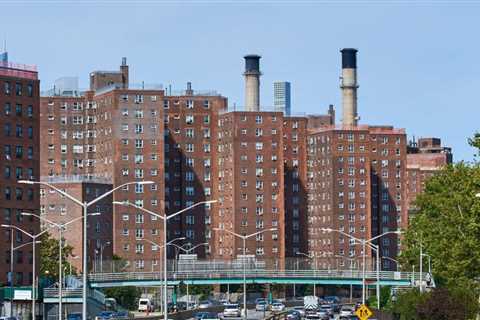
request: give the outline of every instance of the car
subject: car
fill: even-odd
[[[240,309],[238,304],[228,304],[224,306],[223,316],[226,317],[240,317],[241,315]]]
[[[129,315],[127,311],[120,311],[115,313],[114,312],[113,318],[118,319],[129,319]]]
[[[318,310],[316,313],[319,317],[320,320],[330,320],[332,316],[327,312],[324,310]]]
[[[275,303],[272,303],[271,307],[271,311],[276,312],[280,312],[285,310],[285,305],[283,303],[277,302],[273,302]]]
[[[328,304],[324,304],[320,306],[320,310],[326,312],[329,316],[333,316],[334,314],[334,309],[332,305]]]
[[[300,313],[298,312],[300,311],[295,310],[291,310],[289,311],[288,312],[286,318],[289,320],[301,320],[301,316],[302,317]]]
[[[341,316],[340,315],[339,320],[359,320],[359,318],[355,315],[351,315],[349,316]]]
[[[195,320],[199,320],[203,319],[203,317],[209,312],[196,312],[193,317],[194,317]]]
[[[112,311],[103,311],[101,312],[95,316],[95,320],[113,319],[114,312]]]
[[[82,313],[80,312],[75,312],[67,315],[67,320],[82,320]],[[13,318],[5,317],[0,318],[0,319],[5,320],[10,320]]]
[[[330,318],[326,313],[322,312],[318,312],[316,313],[310,313],[305,316],[305,319],[308,320],[330,320]]]
[[[171,302],[169,302],[167,306],[168,310],[168,312],[177,312],[178,308],[177,310],[177,305]]]
[[[180,311],[187,310],[187,302],[179,301],[177,301],[177,310]]]
[[[207,300],[203,301],[201,301],[198,306],[199,309],[204,309],[208,308],[213,307],[213,303],[211,301]]]
[[[322,299],[324,300],[326,304],[330,304],[333,308],[335,313],[340,311],[340,299],[336,296],[326,296]]]
[[[340,310],[339,315],[340,317],[344,316],[345,317],[354,315],[355,307],[351,305],[343,305]]]
[[[256,311],[267,311],[268,309],[268,303],[267,305],[266,301],[259,301],[258,303],[257,301],[256,308],[255,306]]]
[[[266,299],[264,298],[259,298],[255,299],[255,304],[259,304],[257,303],[264,301],[262,302],[266,302]]]
[[[200,320],[214,320],[219,319],[218,315],[216,313],[212,312],[199,312],[201,313],[201,317],[199,318],[198,319],[196,315],[195,318],[195,319]]]
[[[303,317],[305,316],[305,310],[303,306],[296,306],[292,309],[294,310],[298,312],[299,312],[300,316]]]

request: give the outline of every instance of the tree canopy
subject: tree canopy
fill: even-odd
[[[437,280],[448,285],[456,285],[460,282],[465,283],[474,281],[480,274],[480,198],[475,196],[480,190],[480,168],[478,164],[470,165],[461,163],[450,165],[434,176],[427,182],[425,192],[419,195],[416,201],[417,211],[412,219],[404,237],[401,258],[402,267],[416,265],[418,271],[420,244],[425,253],[431,256],[433,272]]]
[[[459,162],[445,167],[427,181],[424,192],[418,196],[415,202],[416,210],[410,221],[402,242],[402,251],[399,259],[404,270],[411,270],[413,265],[419,270],[420,247],[431,257],[432,265],[432,272],[437,288],[428,293],[421,293],[415,289],[400,294],[390,306],[392,311],[400,316],[401,320],[418,319],[422,320],[461,319],[470,319],[474,317],[478,309],[478,299],[480,283],[480,165],[478,160],[472,163]],[[476,154],[480,155],[480,134],[476,133],[469,141],[470,145],[478,150]]]
[[[40,242],[39,246],[40,274],[43,276],[47,276],[57,280],[59,275],[59,240],[54,238],[47,232],[40,237],[41,244]],[[67,259],[70,257],[73,257],[73,247],[69,245],[65,245],[62,250],[62,260],[63,270],[69,270],[70,265]],[[76,274],[75,268],[72,268],[72,273]]]

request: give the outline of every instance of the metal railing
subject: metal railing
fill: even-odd
[[[62,291],[62,297],[66,298],[69,297],[81,297],[83,289],[81,288],[63,288]],[[45,288],[43,292],[44,293],[44,297],[49,298],[58,298],[59,294],[59,288]]]
[[[364,273],[360,270],[269,270],[247,269],[247,279],[256,278],[275,278],[298,279],[348,279],[361,280]],[[171,281],[180,280],[229,279],[234,279],[243,277],[243,270],[224,269],[215,271],[209,270],[173,271],[168,271],[168,277]],[[121,272],[119,273],[109,273],[89,274],[90,282],[132,281],[139,280],[163,280],[163,272]],[[407,272],[381,271],[379,275],[380,280],[403,281],[412,279],[412,272]],[[366,271],[366,278],[370,281],[375,281],[377,277],[377,271]],[[420,273],[415,273],[416,280],[420,277]],[[426,273],[422,274],[425,278]]]
[[[83,290],[82,288],[62,288],[62,298],[66,299],[69,298],[81,298]],[[105,303],[105,295],[101,291],[93,289],[89,289],[88,296],[93,299],[103,304]],[[45,288],[43,292],[45,298],[57,298],[58,300],[59,294],[59,288],[49,287],[51,288]]]

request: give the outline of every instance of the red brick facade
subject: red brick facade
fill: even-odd
[[[31,233],[35,234],[39,232],[40,222],[36,219],[20,215],[24,211],[38,213],[39,204],[38,187],[16,182],[23,179],[34,180],[40,176],[40,160],[39,91],[39,80],[35,68],[16,65],[6,62],[0,62],[0,129],[1,144],[0,157],[0,210],[2,217],[2,224],[15,225]],[[29,245],[15,251],[14,260],[14,284],[19,285],[30,285],[32,281],[32,246]],[[7,275],[10,270],[10,229],[1,228],[2,242],[0,250],[0,283],[7,284]],[[14,231],[14,247],[31,242],[30,238],[18,231]]]

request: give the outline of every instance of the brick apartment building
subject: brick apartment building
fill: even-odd
[[[167,214],[172,214],[183,208],[190,206],[198,202],[216,199],[216,194],[218,187],[218,155],[216,151],[218,135],[218,121],[220,113],[227,109],[227,99],[214,92],[195,92],[188,82],[186,90],[177,94],[164,97],[163,106],[164,113],[165,165],[165,209]],[[214,205],[205,205],[196,207],[172,219],[168,225],[168,238],[173,239],[179,237],[186,237],[183,244],[186,248],[212,241],[212,218],[217,210]],[[211,243],[207,246],[200,246],[193,252],[200,258],[210,257],[211,251]],[[169,247],[169,256],[173,257],[177,254],[182,254],[174,247]]]
[[[243,111],[227,112],[221,116],[219,122],[218,155],[218,176],[219,180],[218,193],[218,213],[214,218],[214,225],[221,229],[225,229],[241,234],[251,234],[264,229],[276,228],[279,230],[260,234],[247,240],[247,255],[256,255],[257,257],[273,259],[277,261],[285,256],[284,235],[284,196],[283,187],[284,175],[283,152],[283,114],[279,112]],[[243,253],[237,249],[242,247],[242,240],[230,234],[218,230],[214,235],[215,253],[218,258],[229,259]]]
[[[2,224],[14,225],[34,234],[39,233],[40,225],[37,219],[22,216],[22,212],[38,212],[39,204],[38,187],[17,183],[17,180],[26,179],[37,179],[40,173],[39,162],[40,156],[39,143],[40,139],[39,114],[39,82],[36,67],[12,63],[8,61],[7,53],[2,53],[0,57],[0,125],[2,129],[1,137],[0,165],[2,172],[0,176],[0,209],[2,213]],[[32,268],[33,258],[31,244],[14,251],[14,285],[30,285],[32,281]],[[2,228],[3,239],[0,254],[0,282],[7,285],[10,269],[10,258],[11,230]],[[31,239],[15,229],[13,233],[13,245],[16,247],[24,243],[31,242]]]
[[[338,230],[359,239],[369,239],[382,233],[406,227],[407,223],[406,196],[406,135],[404,129],[395,129],[389,126],[378,126],[358,125],[357,106],[356,49],[342,49],[342,66],[343,124],[336,126],[325,126],[321,128],[311,128],[308,132],[308,155],[307,159],[308,167],[307,189],[308,195],[308,250],[317,260],[321,268],[359,267],[364,253],[368,258],[369,264],[374,262],[370,259],[373,255],[372,249],[365,252],[358,243],[336,231],[326,233],[323,228]],[[380,249],[381,263],[383,269],[394,269],[391,258],[395,257],[399,250],[398,235],[386,235],[376,242]]]
[[[392,231],[405,227],[407,222],[405,178],[406,160],[405,134],[403,130],[394,129],[390,127],[357,126],[349,128],[343,126],[322,129],[310,133],[308,139],[308,188],[309,192],[308,207],[308,225],[309,251],[316,257],[323,267],[345,267],[349,260],[343,257],[360,259],[363,254],[361,247],[353,241],[337,232],[329,233],[323,232],[321,228],[329,228],[342,231],[360,239],[368,239],[383,232]],[[395,235],[383,237],[379,243],[382,256],[394,258],[398,252],[398,244]],[[384,259],[381,264],[386,269],[390,268],[391,260]],[[369,249],[367,256],[372,253]]]
[[[298,253],[313,255],[321,268],[349,267],[349,261],[357,268],[363,254],[361,247],[340,234],[322,232],[322,228],[341,230],[358,238],[367,239],[384,232],[406,227],[409,198],[407,178],[423,174],[407,170],[407,157],[428,157],[439,150],[439,141],[433,140],[422,148],[411,147],[408,156],[405,131],[388,126],[358,125],[356,98],[356,49],[344,49],[342,63],[343,125],[335,125],[335,110],[330,105],[327,115],[287,116],[280,112],[260,110],[259,82],[259,55],[246,55],[246,111],[229,111],[226,98],[214,92],[195,92],[189,82],[185,91],[166,95],[163,90],[135,89],[128,84],[129,70],[124,58],[119,71],[98,71],[90,73],[90,89],[76,96],[77,89],[61,90],[41,99],[42,159],[41,175],[43,181],[50,181],[83,199],[92,199],[115,186],[131,181],[152,180],[152,185],[132,185],[119,191],[90,210],[102,215],[89,218],[89,261],[98,261],[101,250],[105,261],[115,253],[128,261],[133,270],[160,270],[159,248],[141,239],[162,243],[162,221],[133,208],[111,204],[111,200],[131,202],[163,215],[174,213],[197,202],[216,199],[219,203],[209,206],[200,206],[173,219],[168,224],[168,239],[186,237],[179,245],[209,243],[195,251],[199,258],[235,259],[241,253],[242,241],[226,232],[212,230],[217,227],[241,234],[250,234],[264,229],[277,228],[247,240],[247,255],[280,263],[290,257],[301,258]],[[81,215],[80,208],[42,187],[42,214],[57,221],[64,221]],[[382,269],[395,269],[395,264],[389,258],[395,258],[399,249],[398,236],[390,235],[379,240]],[[75,255],[81,256],[81,235],[66,234],[67,242],[75,247]],[[181,252],[169,246],[168,255],[172,259]],[[366,253],[370,265],[374,254],[369,249]],[[79,259],[74,264],[81,268]]]
[[[124,58],[119,71],[95,71],[90,74],[90,88],[80,96],[42,96],[42,143],[42,179],[77,195],[80,200],[87,201],[97,197],[113,187],[129,182],[147,180],[155,182],[150,185],[130,185],[114,193],[113,200],[130,202],[163,215],[163,90],[135,89],[128,87],[128,67]],[[147,238],[160,243],[161,235],[161,221],[153,217],[131,207],[119,206],[112,207],[112,197],[108,197],[89,209],[89,213],[100,212],[99,216],[89,217],[89,262],[98,261],[100,252],[105,260],[110,259],[113,252],[122,257],[137,269],[152,268],[159,264],[155,257],[159,249],[140,239]],[[82,214],[80,208],[76,208],[69,200],[60,197],[46,188],[42,192],[42,215],[57,222],[66,222]],[[82,246],[82,235],[78,233],[67,233],[65,237],[67,242],[75,247],[74,254],[81,258]],[[81,259],[73,259],[72,263],[81,270]],[[83,224],[79,221],[73,228],[80,228]]]
[[[427,180],[445,166],[452,163],[453,159],[451,148],[447,147],[441,145],[441,139],[437,138],[421,138],[417,141],[411,141],[408,146],[407,163],[407,169],[406,173],[407,177],[406,185],[407,191],[407,204],[410,216],[415,213],[415,207],[413,203],[419,193],[423,192],[425,188],[425,184]]]

